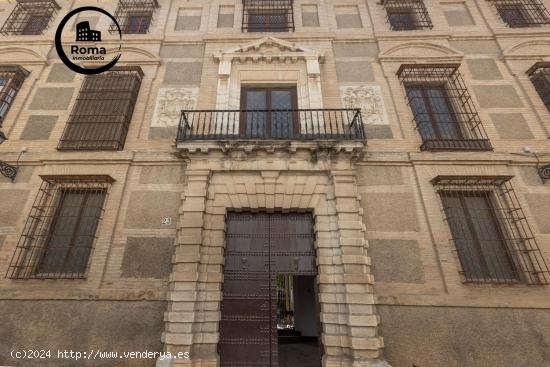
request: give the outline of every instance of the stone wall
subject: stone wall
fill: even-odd
[[[385,357],[393,367],[458,367],[507,366],[544,367],[550,365],[550,315],[546,309],[473,308],[414,306],[395,306],[377,306],[381,320],[380,329],[385,341]]]
[[[249,59],[232,69],[251,83],[299,82],[303,85],[300,103],[317,103],[323,108],[362,107],[367,135],[367,149],[349,159],[355,165],[345,167],[356,182],[341,184],[343,193],[328,192],[339,185],[328,184],[339,155],[302,146],[267,145],[259,153],[218,145],[195,144],[194,163],[173,144],[181,108],[216,108],[220,94],[220,63],[213,55],[259,41],[265,34],[241,33],[242,1],[162,0],[148,35],[129,35],[120,65],[140,65],[145,73],[123,151],[113,152],[61,152],[56,149],[84,78],[63,67],[51,43],[60,15],[42,36],[11,36],[0,38],[0,63],[18,64],[30,71],[1,127],[9,139],[0,146],[0,159],[16,164],[22,146],[29,150],[19,158],[20,169],[15,184],[0,175],[0,274],[5,274],[44,175],[99,174],[114,177],[85,280],[13,280],[0,277],[3,325],[52,319],[53,344],[73,343],[75,349],[107,341],[123,348],[139,349],[143,347],[192,350],[199,360],[215,363],[223,244],[223,216],[226,209],[235,207],[311,209],[321,200],[329,200],[345,209],[337,220],[335,213],[317,216],[319,225],[330,229],[317,240],[323,298],[324,343],[329,357],[375,357],[384,344],[388,360],[398,367],[446,366],[448,360],[458,366],[545,365],[547,336],[540,328],[550,325],[544,313],[550,308],[549,287],[468,285],[461,282],[458,263],[439,199],[429,181],[439,174],[463,174],[509,175],[543,254],[550,263],[550,185],[537,177],[535,157],[519,155],[525,145],[538,152],[549,152],[550,115],[525,72],[537,61],[549,61],[548,27],[507,28],[488,0],[424,0],[434,28],[415,32],[391,32],[383,6],[377,1],[294,1],[296,32],[272,34],[288,45],[284,52],[303,48],[319,62],[319,71],[308,71],[306,57],[293,59],[298,50],[283,62]],[[489,152],[420,152],[421,140],[396,71],[403,63],[457,63],[494,150]],[[96,327],[88,320],[68,326],[52,315],[63,307],[75,314],[94,314]],[[0,341],[32,343],[37,338],[33,333],[21,334],[18,327],[0,328]],[[119,318],[141,337],[135,341],[106,323]],[[363,284],[346,284],[341,278],[343,269],[360,270]],[[356,297],[358,290],[372,297],[372,305],[341,301],[346,294]],[[72,5],[98,5],[96,0],[77,1],[59,0],[64,15]],[[108,331],[104,340],[83,338],[99,326]],[[5,21],[15,3],[0,3],[0,25]],[[458,323],[462,319],[479,328],[476,335]],[[117,1],[105,0],[100,5],[114,13]],[[345,259],[339,244],[354,243]],[[166,326],[160,327],[160,315],[166,307]],[[233,85],[233,103],[238,103],[238,85]],[[384,342],[375,331],[380,320]],[[67,335],[82,335],[82,339],[68,341]],[[144,319],[144,325],[136,326],[132,321]],[[525,362],[515,356],[529,354]],[[350,233],[358,238],[341,240]],[[482,358],[479,365],[470,356]]]
[[[58,351],[73,351],[82,353],[91,351],[114,352],[162,352],[163,348],[159,336],[163,329],[163,317],[166,307],[166,301],[119,301],[97,300],[64,301],[42,300],[1,300],[0,327],[0,364],[11,366],[93,366],[120,365],[120,360],[96,359],[74,361],[76,360],[58,358]],[[10,359],[11,350],[24,350],[51,350],[52,357],[41,360]],[[150,367],[155,365],[156,359],[124,359],[124,366],[141,367]]]

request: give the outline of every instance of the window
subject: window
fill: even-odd
[[[0,128],[4,120],[25,78],[30,73],[21,67],[13,65],[7,65],[3,66],[0,66]]]
[[[441,198],[444,214],[449,227],[461,267],[461,273],[466,282],[491,283],[509,283],[550,284],[550,273],[519,203],[516,195],[510,183],[511,176],[471,176],[467,177],[455,176],[438,176],[432,182]]]
[[[544,104],[550,113],[550,62],[538,62],[526,72],[529,75],[530,79]]]
[[[297,112],[297,98],[296,87],[276,87],[264,88],[246,87],[242,89],[241,105],[243,112],[240,125],[240,135],[249,137],[262,138],[268,137],[276,139],[291,139],[295,133],[299,133],[299,128]]]
[[[141,67],[115,67],[109,72],[90,76],[86,76],[58,146],[59,150],[122,150],[124,145],[143,75]]]
[[[127,32],[125,33],[139,34],[146,33],[148,29],[151,20],[151,16],[149,15],[130,14],[128,17]]]
[[[243,11],[242,32],[283,32],[294,31],[295,27],[294,25],[293,4],[293,0],[243,0]]]
[[[550,14],[541,1],[542,0],[489,0],[493,3],[501,18],[511,28],[536,26],[546,24],[550,24]]]
[[[103,212],[103,208],[109,186],[114,180],[108,176],[41,176],[43,181],[36,198],[9,266],[7,276],[11,278],[81,278],[85,277],[99,222]]]
[[[422,0],[387,0],[382,1],[387,13],[387,18],[392,30],[398,31],[411,30],[431,29],[433,26],[427,10]]]
[[[41,35],[46,28],[53,17],[60,8],[58,4],[53,0],[17,0],[17,4],[8,18],[2,27],[0,33],[4,35]]]
[[[122,33],[127,34],[143,34],[147,33],[151,24],[155,9],[159,7],[157,0],[119,0],[119,3],[115,13],[115,17],[119,23]],[[109,30],[112,34],[118,31],[115,24],[111,24]]]
[[[411,64],[401,66],[397,74],[404,86],[416,126],[423,141],[420,149],[425,150],[491,150],[492,148],[463,80],[458,70],[459,65],[447,64],[427,64],[423,65]]]

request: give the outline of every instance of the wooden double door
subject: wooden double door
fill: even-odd
[[[304,213],[290,214],[268,213],[229,213],[227,222],[223,292],[221,311],[219,351],[221,366],[244,367],[278,367],[277,296],[277,276],[282,274],[316,276],[313,224],[312,215]]]
[[[241,91],[241,111],[240,134],[249,138],[276,139],[289,139],[296,135],[299,131],[296,86],[292,87],[243,87]]]

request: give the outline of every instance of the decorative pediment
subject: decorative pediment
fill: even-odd
[[[294,44],[274,37],[268,36],[243,46],[239,46],[231,49],[226,50],[224,53],[239,53],[256,52],[260,51],[264,52],[268,52],[276,50],[279,52],[303,52],[307,51],[303,48],[298,47]]]
[[[122,55],[120,61],[126,63],[130,64],[149,65],[156,65],[160,64],[160,58],[152,53],[148,50],[141,48],[129,46],[124,47],[116,47],[107,49],[107,55],[110,57],[114,56],[120,53]]]
[[[325,58],[321,51],[309,49],[274,37],[268,36],[248,44],[241,46],[229,48],[225,50],[221,50],[213,55],[215,60],[220,62],[219,75],[229,75],[232,63],[259,63],[263,62],[268,63],[277,63],[296,62],[300,60],[306,61],[308,74],[313,74],[317,75],[320,73],[319,64]]]
[[[513,45],[505,50],[503,53],[503,57],[511,59],[517,59],[539,57],[548,57],[550,54],[550,39],[539,39],[535,40],[522,41]]]
[[[393,59],[402,60],[414,58],[415,59],[444,59],[449,61],[454,60],[459,60],[463,57],[463,53],[449,46],[425,42],[406,42],[392,47],[385,51],[380,55],[380,59]]]
[[[4,63],[27,64],[46,64],[47,62],[46,57],[38,52],[31,49],[18,46],[10,46],[6,47],[0,48],[0,60]]]

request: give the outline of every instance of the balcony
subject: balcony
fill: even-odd
[[[181,143],[197,141],[217,141],[232,140],[249,141],[266,140],[285,141],[297,140],[306,141],[319,140],[342,141],[358,141],[363,142],[366,138],[360,109],[274,109],[270,110],[183,110],[177,134],[176,142]]]

